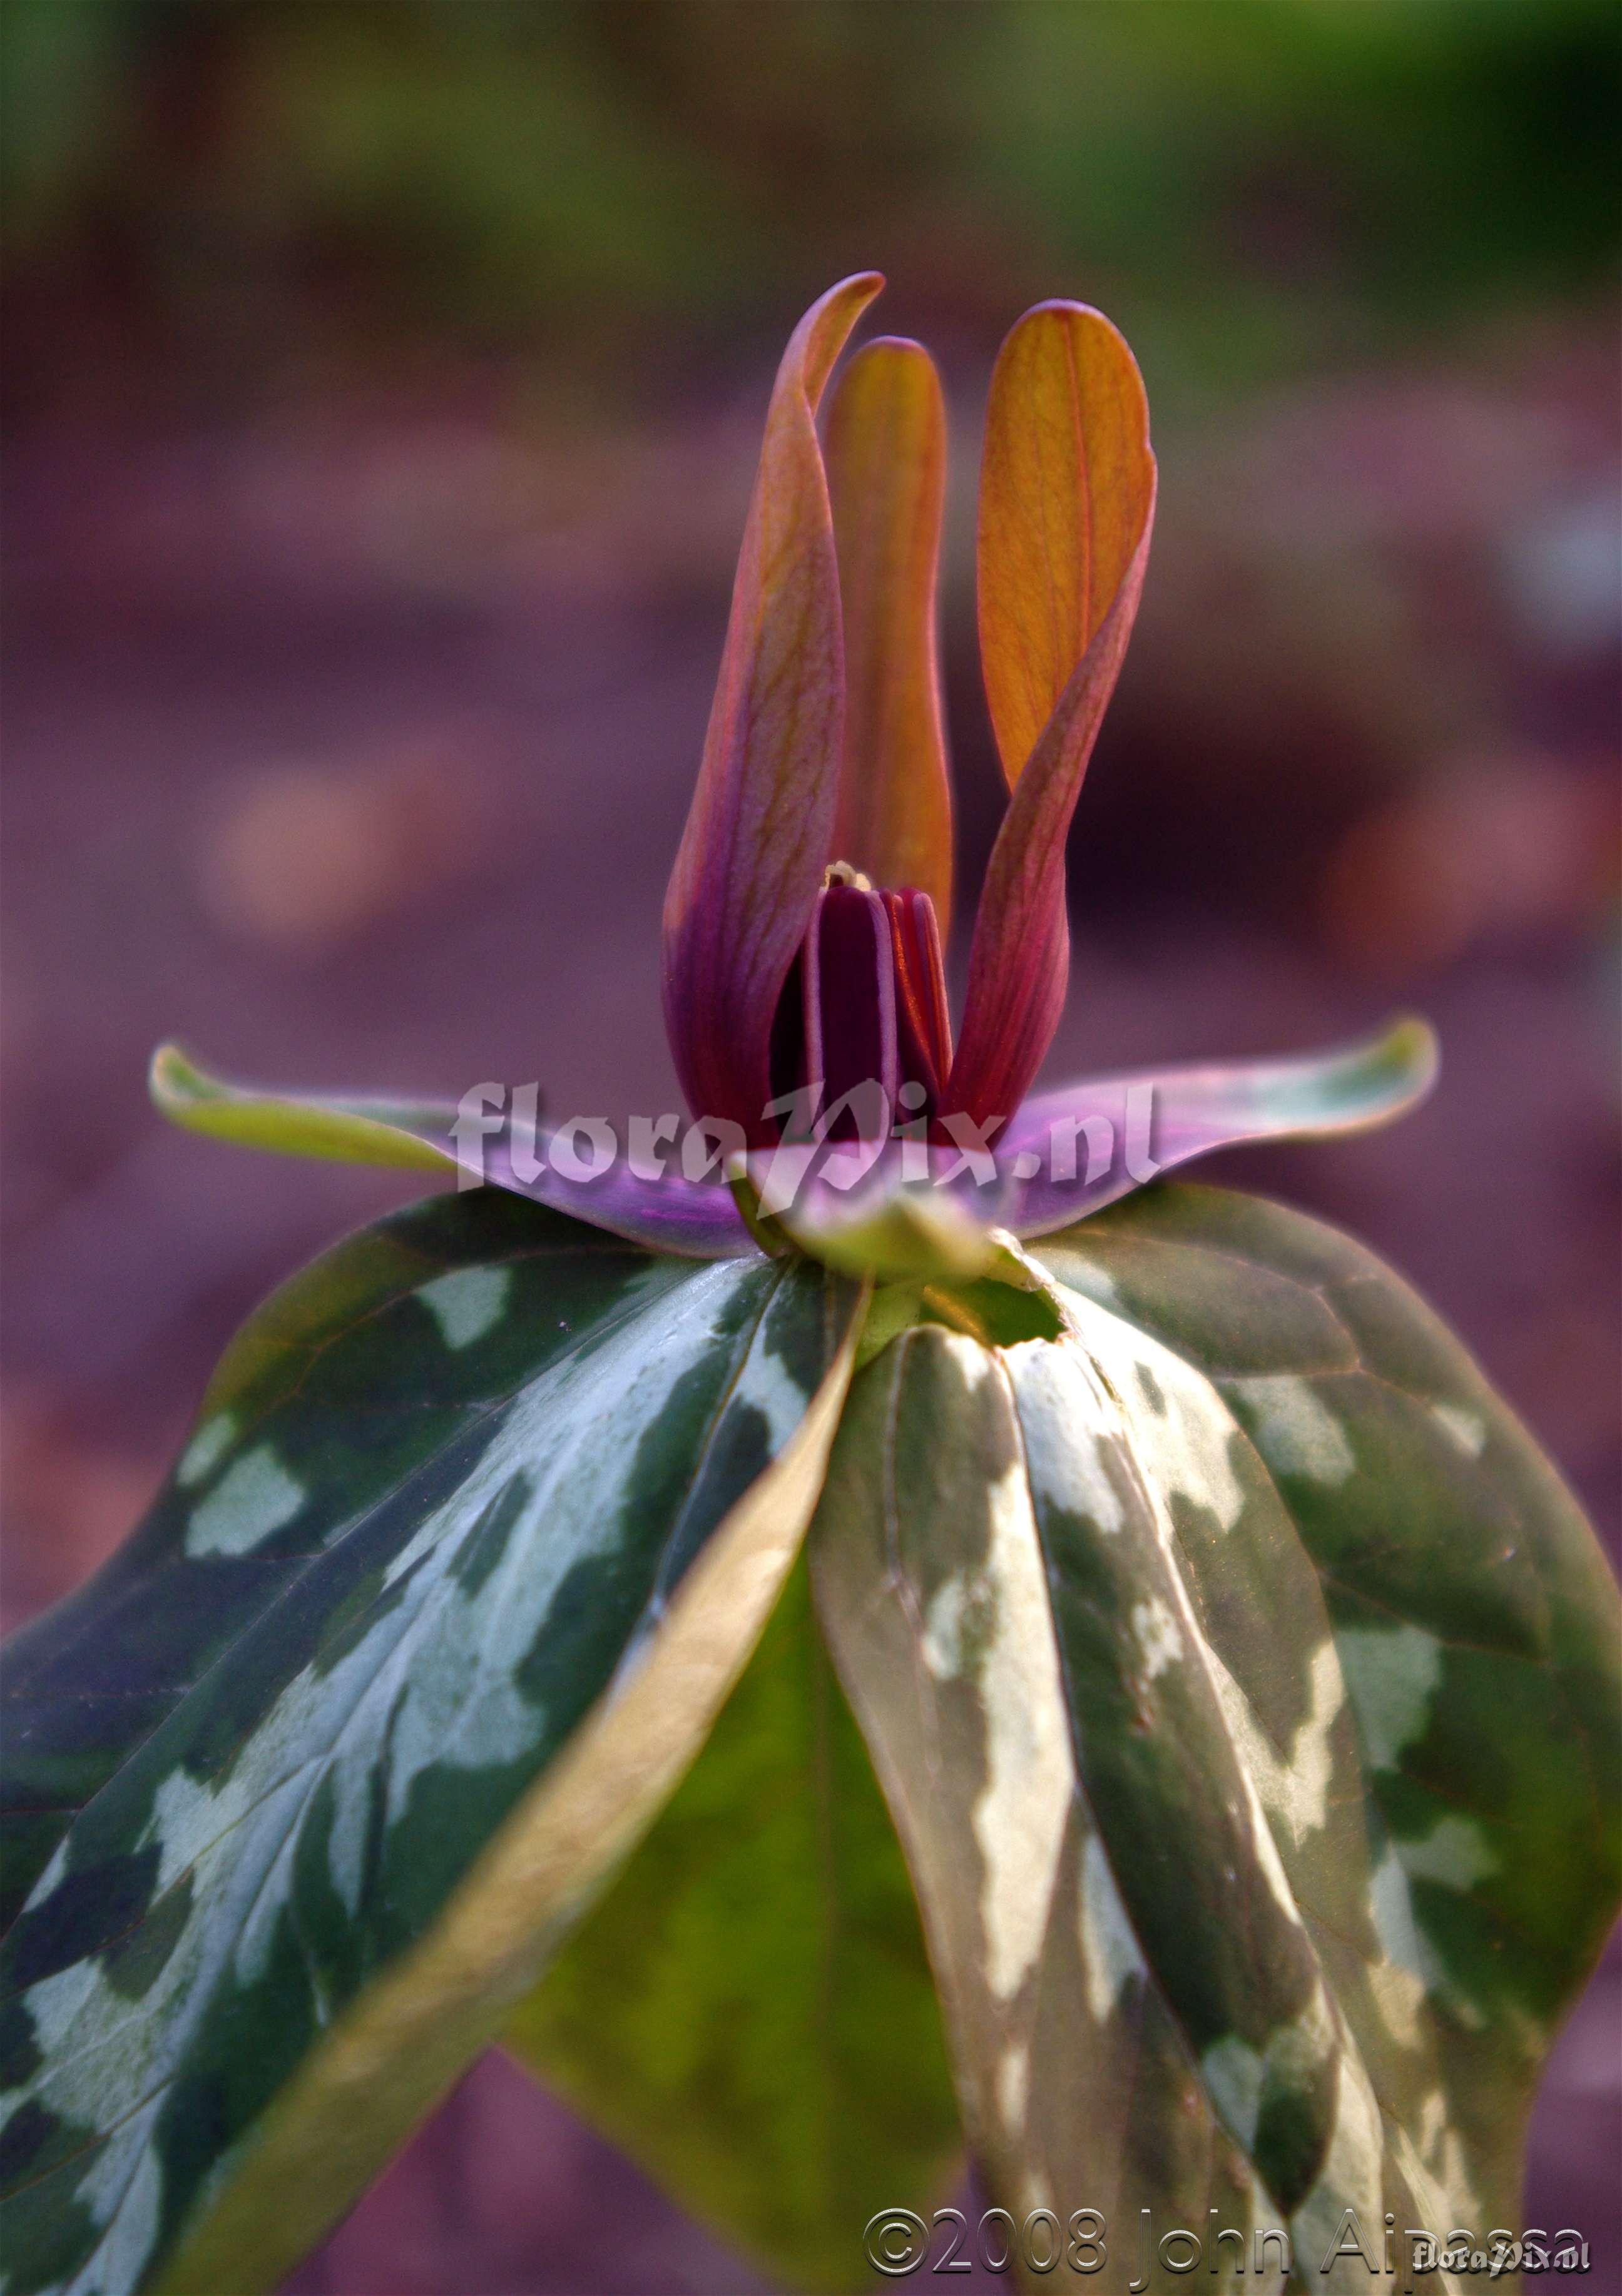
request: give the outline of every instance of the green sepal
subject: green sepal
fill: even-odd
[[[177,1046],[169,1043],[156,1049],[149,1068],[149,1091],[156,1108],[180,1128],[238,1144],[285,1154],[445,1173],[457,1163],[449,1131],[456,1110],[438,1103],[399,1101],[383,1096],[322,1099],[319,1095],[281,1096],[231,1083],[202,1070]]]

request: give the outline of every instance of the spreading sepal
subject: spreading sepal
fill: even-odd
[[[752,1247],[728,1187],[720,1181],[688,1181],[679,1168],[644,1179],[618,1156],[612,1168],[588,1179],[572,1178],[554,1161],[555,1139],[541,1125],[525,1133],[510,1109],[465,1141],[458,1137],[458,1103],[295,1092],[227,1080],[205,1071],[174,1045],[164,1045],[152,1056],[150,1091],[159,1111],[178,1127],[236,1144],[278,1153],[465,1175],[471,1162],[477,1177],[651,1250],[703,1259],[742,1256]]]
[[[1290,1056],[1194,1064],[1090,1078],[1026,1101],[997,1144],[995,1162],[1009,1185],[1003,1220],[1026,1238],[1043,1235],[1091,1215],[1182,1165],[1219,1150],[1270,1140],[1340,1138],[1396,1121],[1415,1109],[1432,1091],[1438,1070],[1437,1040],[1429,1023],[1410,1016],[1351,1045]]]

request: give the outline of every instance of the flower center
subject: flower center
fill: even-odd
[[[845,863],[829,867],[775,1015],[771,1051],[771,1089],[778,1097],[811,1086],[818,1116],[828,1118],[828,1136],[838,1141],[873,1136],[893,1121],[935,1115],[951,1062],[951,1042],[939,932],[932,900],[918,890],[881,890]]]

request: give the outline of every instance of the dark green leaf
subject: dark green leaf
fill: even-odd
[[[14,2296],[60,2285],[113,2296],[154,2281],[212,2296],[273,2285],[532,1984],[545,1956],[678,1781],[754,1643],[799,1546],[852,1355],[860,1294],[799,1264],[662,1260],[505,1194],[438,1199],[352,1239],[279,1292],[235,1341],[209,1391],[195,1434],[148,1521],[96,1581],[22,1636],[6,1678],[27,1895],[0,1955],[8,2047],[6,2256]]]
[[[1011,2210],[1099,2208],[1124,2238],[1141,2206],[1169,2225],[1287,2227],[1313,2285],[1367,2285],[1360,2257],[1319,2275],[1349,2208],[1378,2250],[1387,2208],[1406,2226],[1515,2225],[1522,2130],[1538,2062],[1600,1944],[1618,1895],[1617,1596],[1588,1530],[1556,1478],[1437,1321],[1367,1252],[1299,1216],[1209,1190],[1155,1190],[1035,1249],[1059,1278],[1071,1335],[989,1352],[963,1333],[915,1327],[860,1374],[841,1430],[811,1545],[821,1615],[915,1871],[975,2143],[998,2199]]]
[[[904,2196],[920,2207],[938,2190],[962,2143],[935,1999],[906,1869],[863,1747],[813,1628],[803,1573],[797,1572],[703,1752],[659,1820],[507,2030],[506,2044],[639,2161],[687,2208],[756,2254],[776,2278],[844,2295],[860,2276],[860,2229],[877,2210]]]

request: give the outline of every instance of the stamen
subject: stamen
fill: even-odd
[[[899,1069],[902,1076],[924,1084],[929,1114],[935,1111],[951,1065],[951,1033],[938,926],[932,900],[924,893],[911,889],[883,896],[891,927],[895,974]]]
[[[880,1125],[935,1115],[951,1059],[951,1040],[938,930],[930,898],[917,890],[878,893],[861,873],[840,862],[829,868],[805,938],[779,1000],[772,1038],[771,1082],[776,1096],[819,1086],[818,1116],[831,1119],[827,1137],[848,1142]]]
[[[842,882],[827,886],[817,900],[805,945],[805,1080],[823,1085],[822,1113],[829,1114],[846,1095],[877,1081],[892,1107],[898,1084],[895,973],[891,934],[882,896]],[[834,1116],[828,1136],[840,1140],[856,1139],[860,1128],[856,1104]]]

